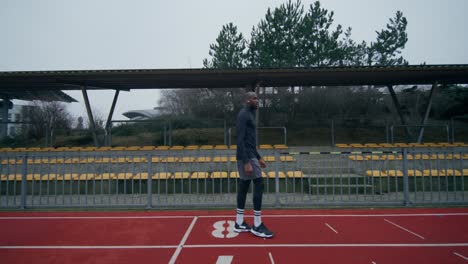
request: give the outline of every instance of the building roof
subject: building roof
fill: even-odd
[[[468,65],[408,65],[400,66],[334,67],[308,68],[264,69],[171,69],[109,70],[63,71],[0,72],[0,94],[6,90],[15,91],[37,91],[80,90],[84,85],[88,89],[119,89],[123,90],[136,89],[181,88],[237,88],[258,84],[263,87],[308,86],[376,85],[423,84],[432,84],[436,82],[448,84],[468,84]]]

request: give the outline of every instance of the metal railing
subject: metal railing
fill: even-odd
[[[238,178],[235,154],[232,150],[171,150],[159,152],[155,151],[72,152],[0,153],[0,208],[73,207],[140,207],[144,208],[205,207],[235,206]],[[462,148],[426,149],[405,149],[390,151],[383,149],[378,151],[298,152],[271,150],[260,150],[268,166],[264,171],[265,188],[263,201],[266,207],[332,205],[401,205],[424,204],[468,204],[468,152]]]

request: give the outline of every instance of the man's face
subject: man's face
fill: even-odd
[[[259,105],[259,101],[257,96],[256,95],[251,97],[247,100],[247,105],[251,107],[251,108],[258,109]]]

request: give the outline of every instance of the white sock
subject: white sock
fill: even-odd
[[[241,209],[237,208],[236,221],[237,224],[240,225],[244,222],[244,209]]]
[[[260,226],[262,222],[261,219],[261,211],[258,211],[254,210],[254,226],[256,227]]]

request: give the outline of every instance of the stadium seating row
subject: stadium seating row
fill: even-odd
[[[224,145],[200,145],[202,146],[194,145],[190,145],[186,146],[127,146],[105,147],[63,147],[51,148],[53,147],[45,148],[34,147],[26,148],[0,148],[0,152],[61,152],[72,151],[76,152],[103,151],[138,151],[179,150],[227,150],[231,149],[232,150],[236,149],[236,145],[230,145],[232,146]],[[264,144],[259,146],[260,149],[268,150],[269,149],[287,149],[288,147],[283,144],[278,144],[272,145]]]
[[[89,173],[84,173],[80,174],[76,173],[57,174],[52,173],[48,174],[26,174],[26,181],[33,181],[70,180],[131,180],[148,180],[148,173],[103,173],[99,174]],[[216,179],[239,178],[238,172],[233,172],[217,171],[215,172],[177,172],[173,173],[167,172],[160,172],[152,175],[152,179]],[[278,171],[278,178],[301,178],[305,176],[302,171]],[[22,174],[1,174],[0,177],[1,181],[22,181]],[[276,173],[273,171],[268,172],[262,172],[262,176],[266,178],[275,178]]]
[[[101,158],[88,157],[84,158],[54,158],[28,159],[26,164],[34,164],[38,165],[43,164],[81,164],[104,163],[147,163],[148,159],[145,157],[117,157],[111,158],[107,157]],[[213,162],[217,163],[236,162],[236,156],[217,156],[213,157],[207,156],[201,156],[199,157],[152,157],[151,159],[152,163],[204,163]],[[0,161],[2,165],[11,164],[9,165],[21,164],[24,162],[20,159],[5,159]],[[296,160],[292,157],[294,156],[287,155],[279,156],[279,161],[284,162],[291,162]],[[275,156],[264,156],[263,159],[267,162],[273,162],[276,160]]]
[[[462,159],[464,160],[468,160],[468,153],[463,154],[413,154],[415,155],[409,154],[407,155],[407,159],[410,160],[451,160],[455,159],[458,160]],[[402,160],[402,155],[384,154],[380,155],[350,155],[348,159],[355,161],[360,161],[371,160],[375,161],[394,160]]]
[[[460,142],[448,143],[444,142],[438,143],[433,142],[435,143],[396,143],[392,144],[386,143],[370,143],[362,144],[358,143],[346,144],[336,144],[334,145],[338,148],[413,148],[417,147],[428,148],[432,148],[455,147],[468,147],[468,143]]]
[[[439,170],[433,169],[418,170],[414,169],[409,169],[406,174],[411,177],[416,176],[468,176],[468,169],[456,170],[458,169],[443,169]],[[366,176],[373,177],[385,177],[389,176],[394,177],[403,177],[403,170],[366,170]]]

